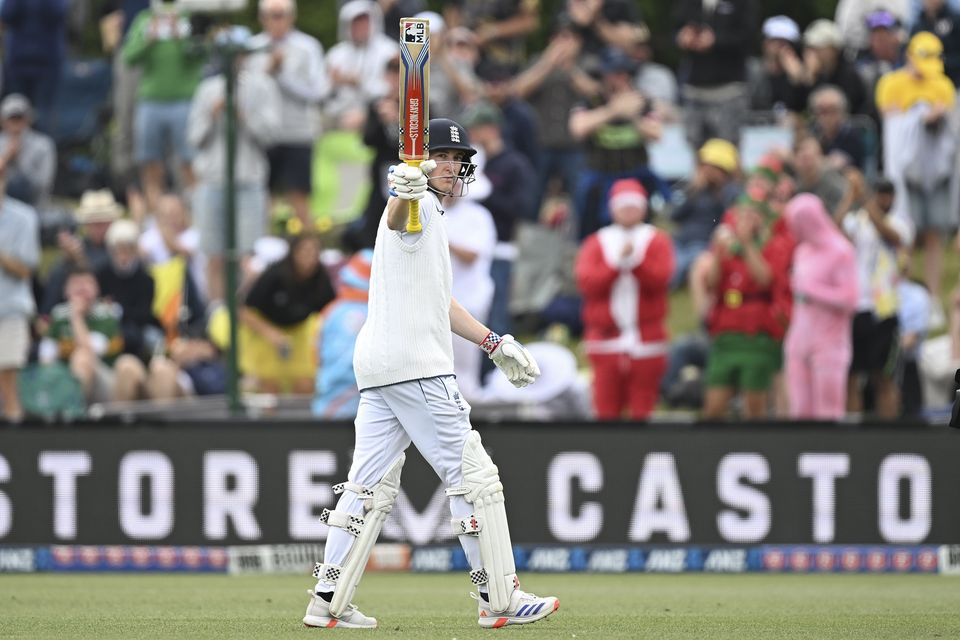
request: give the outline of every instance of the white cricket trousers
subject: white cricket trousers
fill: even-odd
[[[353,460],[348,476],[348,481],[367,487],[377,484],[397,457],[413,443],[447,488],[462,486],[462,453],[466,437],[472,428],[469,420],[470,406],[463,398],[454,376],[441,376],[396,384],[362,391],[355,424],[356,438]],[[324,563],[342,566],[355,538],[340,527],[330,527],[325,547]],[[478,539],[470,536],[458,536],[473,570],[482,568]],[[335,509],[353,514],[362,513],[362,502],[353,491],[343,491]],[[473,507],[461,496],[450,496],[450,509],[453,517],[462,518],[473,514]]]

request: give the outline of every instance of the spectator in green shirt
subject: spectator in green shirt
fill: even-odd
[[[193,180],[190,164],[192,153],[185,137],[191,99],[201,79],[203,57],[190,43],[191,28],[188,17],[177,10],[174,2],[164,0],[141,12],[133,22],[124,45],[122,55],[127,64],[140,67],[142,71],[134,124],[134,154],[136,163],[139,168],[148,212],[154,211],[165,182],[164,152],[168,146],[172,151],[176,165],[180,168],[183,184],[191,187]]]

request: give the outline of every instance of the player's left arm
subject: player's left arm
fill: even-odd
[[[492,331],[474,317],[455,299],[451,297],[450,316],[451,330],[457,335],[478,345],[504,374],[515,387],[524,387],[533,382],[540,374],[540,369],[531,353],[509,334],[501,336]]]

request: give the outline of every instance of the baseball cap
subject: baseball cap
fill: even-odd
[[[645,209],[647,204],[647,193],[640,181],[633,178],[626,178],[615,181],[611,187],[609,194],[608,205],[609,209],[614,210],[622,207],[631,206],[641,207]]]
[[[910,62],[919,72],[924,77],[939,75],[944,73],[943,50],[943,45],[939,38],[932,33],[923,31],[916,34],[910,39],[907,50],[907,57]]]
[[[894,29],[900,26],[898,18],[889,11],[882,9],[878,9],[868,14],[865,19],[866,25],[870,30],[879,28],[890,29]]]
[[[4,119],[19,116],[29,116],[31,112],[31,105],[28,99],[21,94],[14,93],[7,96],[0,104],[0,118]]]
[[[838,26],[832,21],[825,19],[818,19],[809,25],[804,34],[804,44],[808,46],[818,48],[829,47],[840,48],[843,44],[843,39],[842,34]]]
[[[781,15],[769,17],[763,24],[762,31],[764,37],[768,39],[777,39],[784,40],[795,43],[800,40],[800,31],[796,22],[787,16]]]

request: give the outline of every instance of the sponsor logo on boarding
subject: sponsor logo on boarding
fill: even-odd
[[[888,566],[886,551],[879,549],[871,549],[867,555],[867,568],[871,571],[877,572],[886,570]]]
[[[144,568],[150,565],[152,554],[150,548],[145,546],[137,546],[132,549],[131,554],[134,566],[140,568]]]
[[[779,571],[784,569],[786,562],[786,558],[784,552],[778,548],[773,548],[764,550],[762,564],[765,569],[773,571]]]
[[[411,566],[414,571],[450,571],[452,563],[452,551],[448,548],[438,547],[436,548],[422,548],[414,550]]]
[[[19,572],[31,573],[35,571],[35,557],[33,548],[0,548],[0,573],[11,572]]]
[[[790,566],[793,571],[801,572],[805,572],[809,570],[811,566],[811,556],[808,550],[801,548],[792,551],[790,555]]]
[[[902,572],[910,571],[913,566],[913,553],[908,549],[897,549],[892,553],[891,563],[892,567],[895,571]]]
[[[226,549],[219,547],[214,547],[207,550],[209,566],[215,569],[222,569],[227,566],[229,558]]]
[[[178,551],[176,547],[168,546],[157,547],[157,561],[160,567],[167,568],[172,568],[177,564],[178,558]]]
[[[121,546],[114,545],[105,547],[104,554],[108,566],[114,568],[124,566],[127,560],[127,549]]]
[[[860,551],[854,549],[846,549],[842,552],[841,559],[841,566],[844,571],[860,571],[862,564]]]
[[[747,551],[744,549],[714,549],[709,552],[703,566],[703,570],[709,572],[729,572],[734,573],[745,572],[747,569]]]
[[[203,554],[201,548],[194,546],[191,546],[182,548],[182,557],[184,566],[188,568],[194,569],[200,566],[203,559]]]
[[[570,560],[570,549],[566,548],[534,548],[529,555],[527,562],[527,569],[531,571],[569,571],[571,563]]]
[[[821,549],[816,553],[815,560],[816,568],[820,571],[832,571],[836,565],[836,557],[834,552],[828,549]]]
[[[956,575],[960,574],[960,545],[944,545],[939,548],[939,567],[941,573],[946,574]],[[920,562],[931,562],[924,558]],[[925,566],[921,563],[921,567]]]
[[[685,569],[686,561],[686,551],[683,549],[654,549],[648,554],[645,567],[645,571],[652,572],[681,572]]]
[[[101,550],[95,546],[82,546],[79,552],[81,564],[90,568],[97,565],[101,562]]]
[[[64,545],[59,546],[54,546],[52,549],[52,554],[56,563],[63,565],[69,565],[73,563],[75,555],[73,547]]]
[[[599,549],[592,552],[589,557],[586,568],[587,571],[621,573],[627,571],[628,565],[628,557],[629,553],[627,549]]]
[[[938,555],[934,549],[925,548],[918,550],[916,564],[918,570],[928,572],[937,570],[938,562]],[[960,548],[956,548],[957,552],[960,553]]]

